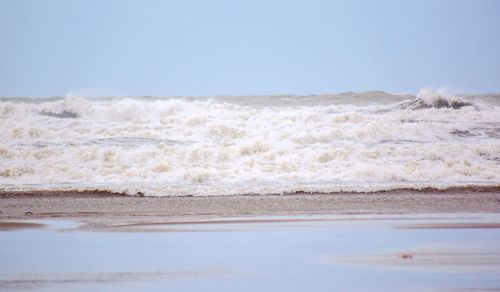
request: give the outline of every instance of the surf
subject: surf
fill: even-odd
[[[102,190],[159,196],[194,195],[271,194],[301,192],[364,192],[400,189],[444,188],[471,186],[498,186],[500,182],[500,110],[496,96],[454,96],[444,92],[424,90],[415,96],[380,92],[348,93],[333,95],[290,96],[144,97],[83,98],[74,96],[45,99],[0,99],[0,161],[0,190],[50,189],[55,190]]]

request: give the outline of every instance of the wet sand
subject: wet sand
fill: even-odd
[[[380,268],[395,268],[403,270],[410,270],[430,273],[433,272],[445,271],[451,273],[464,273],[471,272],[482,273],[480,272],[500,273],[500,254],[499,249],[483,251],[476,249],[453,251],[454,246],[450,245],[447,250],[409,250],[383,254],[361,255],[347,257],[343,256],[330,257],[324,259],[333,263],[342,263],[348,265],[379,267]]]
[[[461,190],[449,190],[447,191],[401,191],[374,193],[316,194],[300,194],[259,196],[255,195],[235,196],[177,197],[137,197],[101,192],[0,192],[0,218],[100,218],[130,219],[137,217],[152,217],[214,216],[218,217],[256,215],[328,214],[403,214],[426,213],[463,213],[500,212],[500,190],[481,191]]]
[[[17,230],[28,229],[41,228],[45,227],[45,224],[36,223],[22,222],[16,222],[0,221],[0,231],[6,231]]]
[[[497,291],[500,287],[500,227],[500,213],[442,213],[415,214],[375,214],[258,216],[157,218],[139,222],[123,223],[104,216],[104,221],[90,227],[88,218],[71,224],[62,219],[34,219],[29,221],[47,225],[41,229],[25,229],[0,233],[0,291],[11,291],[227,291],[407,291]]]
[[[9,290],[20,291],[24,290],[33,291],[49,287],[58,290],[65,285],[85,287],[85,284],[95,284],[118,283],[122,282],[126,283],[135,282],[175,280],[187,278],[188,279],[219,276],[224,276],[226,271],[213,271],[209,270],[205,271],[191,270],[179,270],[175,271],[136,272],[95,273],[62,274],[52,274],[48,275],[44,274],[20,275],[4,278],[0,276],[0,290],[11,291]]]
[[[222,223],[251,223],[255,218],[265,216],[275,216],[266,220],[276,221],[285,219],[276,216],[298,215],[382,214],[403,214],[480,213],[500,213],[500,191],[488,187],[488,189],[460,189],[443,191],[429,190],[419,192],[406,190],[374,193],[308,194],[273,195],[263,196],[254,195],[230,196],[140,197],[104,192],[54,192],[46,191],[24,192],[0,192],[0,221],[12,221],[46,219],[68,219],[86,223],[83,228],[107,230],[144,230],[157,231],[166,229],[158,226],[180,224],[184,226],[191,224],[192,226],[182,230],[193,230],[204,221],[214,224],[218,221]],[[439,228],[439,226],[420,226],[426,228]],[[11,224],[9,228],[22,228],[19,224],[15,227]]]
[[[227,290],[250,291],[330,291],[334,290],[401,291],[410,287],[417,291],[468,290],[500,290],[500,246],[500,192],[463,190],[445,191],[421,191],[405,191],[363,194],[300,194],[264,196],[186,197],[136,197],[100,192],[0,192],[0,257],[0,290],[61,291],[82,291],[95,290],[118,291],[158,290],[165,291],[214,291]]]

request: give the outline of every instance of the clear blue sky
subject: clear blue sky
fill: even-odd
[[[252,1],[190,0],[167,1],[81,0],[0,0],[0,96],[64,96],[69,92],[96,95],[162,95],[274,94],[283,93],[299,94],[378,90],[393,92],[415,92],[424,87],[445,87],[458,92],[500,92],[500,1],[468,0],[349,1],[307,0],[298,1],[256,0]]]

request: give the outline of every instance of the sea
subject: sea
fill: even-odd
[[[500,187],[500,94],[466,95],[452,95],[440,90],[423,90],[416,94],[392,94],[378,91],[358,93],[350,92],[332,95],[282,95],[183,97],[81,97],[73,95],[49,98],[0,98],[0,191],[107,191],[131,195],[158,196],[259,195],[300,193],[373,192],[405,189],[409,190],[490,187]]]

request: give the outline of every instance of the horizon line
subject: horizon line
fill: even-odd
[[[73,94],[70,92],[65,95],[27,96],[29,95],[6,96],[0,96],[0,99],[12,99],[33,98],[40,99],[63,98],[73,97],[90,98],[118,98],[116,97],[125,98],[180,98],[193,97],[197,98],[212,97],[270,97],[293,96],[299,97],[310,96],[334,96],[354,94],[384,94],[396,96],[416,96],[420,93],[402,92],[389,92],[382,90],[371,90],[367,91],[345,91],[334,93],[309,93],[305,94],[285,93],[273,93],[265,94],[259,93],[251,94],[253,93],[241,94],[217,94],[199,95],[195,94],[191,95],[153,95],[151,94],[135,95],[118,94],[114,95],[107,94],[103,95],[83,94]],[[446,92],[453,96],[477,96],[500,95],[500,92],[470,93],[454,93]],[[432,91],[438,92],[438,90],[431,90]]]

